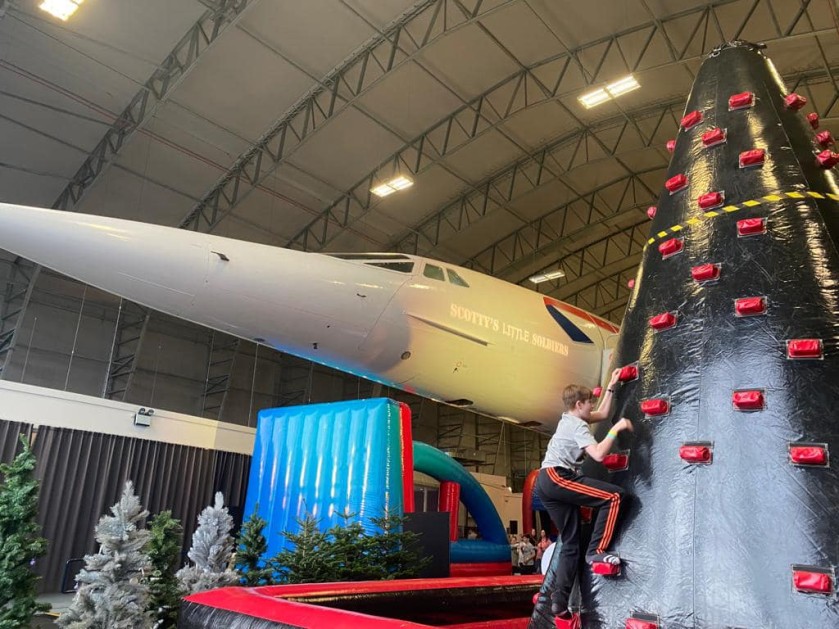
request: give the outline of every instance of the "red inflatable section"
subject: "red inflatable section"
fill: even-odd
[[[460,498],[460,484],[452,481],[440,481],[439,487],[438,506],[438,512],[449,512],[449,541],[455,541],[458,539],[458,517]]]
[[[185,597],[181,611],[187,627],[206,626],[197,623],[191,613],[197,609],[212,612],[204,615],[208,623],[223,619],[220,614],[239,615],[303,629],[326,627],[333,629],[376,629],[444,627],[451,629],[525,629],[529,622],[533,594],[541,587],[541,577],[507,577],[486,578],[419,579],[404,581],[380,581],[272,586],[254,588],[230,587],[202,592]],[[368,602],[366,610],[374,609],[378,600],[384,607],[397,603],[402,611],[416,595],[427,596],[429,601],[438,601],[439,610],[429,610],[435,623],[425,624],[404,618],[395,618],[343,609],[342,605],[358,609]],[[493,600],[499,604],[492,610]]]
[[[532,497],[539,471],[538,469],[530,472],[526,478],[523,486],[522,509],[522,529],[524,533],[528,533],[534,528],[533,515]]]
[[[412,513],[415,509],[414,499],[413,462],[413,446],[411,416],[411,411],[409,406],[404,403],[399,403],[400,413],[401,438],[400,442],[403,466],[403,509],[405,513]]]
[[[511,562],[490,562],[482,563],[472,562],[470,563],[454,563],[450,564],[450,577],[485,577],[503,575],[509,575],[511,570]]]

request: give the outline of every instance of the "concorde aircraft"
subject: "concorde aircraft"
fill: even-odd
[[[552,430],[559,418],[561,389],[571,381],[593,387],[603,380],[619,329],[610,322],[552,298],[469,269],[417,256],[392,253],[309,253],[126,220],[0,203],[0,248],[147,307],[428,398],[534,428]]]

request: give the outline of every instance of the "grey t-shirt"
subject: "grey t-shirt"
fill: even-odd
[[[570,469],[577,468],[583,461],[586,447],[598,443],[592,434],[588,423],[581,419],[566,412],[562,415],[556,430],[547,447],[546,454],[541,467],[545,468],[558,466]]]

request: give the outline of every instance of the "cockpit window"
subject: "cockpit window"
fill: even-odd
[[[446,281],[443,269],[438,266],[430,264],[426,264],[423,272],[426,277],[437,280],[442,281]]]
[[[414,268],[414,262],[366,262],[365,265],[379,267],[403,273],[412,273]]]
[[[450,282],[455,285],[465,287],[469,287],[469,284],[458,274],[454,270],[450,269],[446,269]]]

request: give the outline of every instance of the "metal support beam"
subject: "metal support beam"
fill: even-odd
[[[103,390],[102,397],[113,400],[124,401],[129,401],[128,394],[132,385],[137,366],[137,361],[140,354],[151,314],[147,309],[126,300],[120,300],[120,305],[114,331],[111,353]]]
[[[417,4],[330,73],[262,135],[217,182],[180,223],[180,227],[197,231],[211,232],[220,221],[233,210],[235,206],[257,188],[289,157],[314,134],[391,72],[410,60],[431,43],[496,11],[516,0],[505,0],[485,5],[482,0],[420,0]]]
[[[23,315],[28,307],[40,272],[40,267],[22,258],[17,257],[10,265],[4,291],[2,305],[0,305],[0,380],[8,379],[8,370],[17,342]]]
[[[227,399],[236,356],[240,345],[240,339],[215,331],[211,335],[207,371],[204,390],[202,397],[202,416],[222,420]]]
[[[558,248],[565,244],[564,240],[573,235],[578,243],[581,235],[595,225],[601,225],[605,228],[618,221],[627,210],[643,207],[654,201],[655,196],[643,182],[644,178],[651,179],[664,172],[666,164],[619,177],[571,199],[551,209],[541,216],[494,243],[468,260],[461,262],[464,266],[518,283],[547,266],[554,266]]]
[[[250,0],[219,0],[215,9],[205,12],[175,46],[117,118],[62,192],[52,207],[61,210],[71,210],[96,179],[111,162],[132,134],[153,115],[159,106],[194,66],[199,57],[215,42],[223,31],[240,17]]]
[[[522,265],[542,262],[546,266],[555,265],[555,259],[546,259],[556,242],[578,232],[581,223],[586,226],[595,222],[606,222],[629,207],[641,207],[646,203],[654,203],[658,193],[658,185],[653,192],[643,181],[667,166],[663,159],[661,166],[650,168],[621,177],[579,195],[545,213],[495,242],[471,258],[460,263],[465,266],[498,276],[521,271]],[[655,146],[666,135],[659,132],[665,123],[676,124],[682,107],[681,103],[670,102],[633,114],[635,120],[651,131],[647,137],[639,137],[633,133],[633,126],[621,117],[608,119],[549,145],[547,155],[538,162],[546,162],[553,151],[564,149],[563,169],[570,170],[584,163],[585,155],[591,155],[587,143],[589,137],[595,135],[612,138],[607,154],[619,154],[625,145],[626,150]],[[437,223],[433,230],[420,228],[418,232],[442,233],[446,229],[450,232],[468,227],[468,217],[495,202],[472,193],[457,200],[432,217]],[[486,191],[519,189],[526,194],[542,181],[533,176],[533,170],[526,176],[527,166],[534,163],[526,160],[506,169],[491,180],[492,186],[484,186]],[[811,89],[819,85],[830,85],[830,99],[822,92],[817,95],[827,115],[835,95],[829,76],[838,71],[832,67],[824,71],[818,70],[788,79],[791,89]],[[458,217],[465,216],[463,220],[453,221],[448,213],[459,205]],[[543,268],[531,269],[527,276]],[[520,276],[509,281],[521,282]],[[545,177],[542,170],[539,175]]]
[[[581,193],[568,185],[565,176],[575,168],[601,160],[617,157],[622,151],[663,146],[672,129],[677,128],[684,102],[680,99],[670,101],[648,108],[611,118],[589,126],[584,126],[550,143],[538,152],[513,163],[447,204],[424,221],[409,233],[385,248],[428,256],[437,247],[480,220],[509,206],[517,199],[544,185],[559,182],[565,185],[568,194],[580,197]],[[797,87],[811,86],[824,83],[834,68],[826,71],[818,70],[802,75],[795,75],[790,82]],[[491,258],[502,241],[492,244],[477,256]],[[637,183],[647,190],[651,199],[656,198],[659,190],[638,179]],[[533,231],[534,225],[530,223],[521,227],[516,233]],[[662,147],[660,165],[666,169],[667,162]]]
[[[506,456],[501,457],[501,449],[507,445],[504,437],[506,424],[502,421],[478,415],[476,419],[476,449],[484,455],[484,463],[478,464],[478,471],[490,474],[503,473],[503,468],[499,471],[499,463],[506,462]]]
[[[211,10],[204,13],[175,46],[113,123],[52,205],[53,209],[71,211],[98,177],[113,160],[129,139],[154,113],[158,107],[195,64],[200,55],[206,51],[226,28],[237,20],[251,0],[217,0]],[[135,361],[140,352],[131,350],[119,337],[123,331],[118,321],[114,349],[103,389],[103,396],[112,399],[124,399],[136,366]],[[3,317],[0,341],[0,380],[17,341],[17,330],[28,302],[26,297],[19,307],[13,308]],[[26,292],[30,295],[41,268],[32,265],[31,283]],[[130,310],[135,318],[142,309],[144,321],[148,320],[149,313],[135,304]],[[143,342],[141,338],[131,344],[139,350]],[[146,326],[140,326],[140,334],[144,333]],[[0,0],[0,5],[5,6],[4,0]],[[131,364],[124,364],[127,358]]]
[[[373,208],[379,200],[369,192],[374,185],[398,172],[419,174],[478,136],[502,124],[516,113],[549,100],[557,100],[608,77],[600,76],[604,67],[623,67],[626,72],[672,67],[699,59],[711,50],[716,42],[734,38],[750,25],[756,14],[755,5],[770,6],[772,0],[724,0],[677,13],[663,19],[658,19],[588,43],[523,68],[490,88],[432,126],[388,158],[334,202],[284,246],[310,251],[319,251]],[[808,0],[800,14],[792,15],[785,24],[777,24],[760,39],[769,43],[784,38],[794,29],[797,37],[832,33],[832,29],[814,30],[807,11]],[[435,227],[441,223],[439,213],[457,214],[456,204],[451,204],[419,226],[423,242],[435,242]],[[750,9],[737,29],[726,34],[720,25],[719,12],[732,12],[734,7]],[[675,45],[679,50],[674,59],[664,64],[655,63],[656,41],[671,48]],[[402,251],[420,252],[416,233],[401,235],[395,242]],[[712,37],[707,37],[710,27],[718,32]],[[495,203],[500,207],[505,207],[502,196]],[[637,43],[641,39],[645,44],[638,50]],[[478,196],[482,190],[481,185],[476,185]]]
[[[514,492],[521,492],[526,477],[533,470],[540,468],[543,455],[547,447],[549,437],[533,431],[512,426],[510,433],[510,454],[511,484]]]
[[[460,409],[446,405],[440,404],[437,407],[437,439],[436,447],[445,452],[455,452],[461,448],[464,431],[464,412]]]
[[[638,218],[638,222],[629,225],[623,229],[580,246],[570,251],[551,267],[560,266],[566,273],[568,277],[543,283],[537,286],[538,291],[603,316],[619,323],[622,317],[621,307],[625,305],[630,294],[627,281],[635,276],[648,235],[648,220]]]
[[[315,364],[288,354],[280,354],[280,380],[278,406],[298,405],[310,403],[312,399],[312,383]]]
[[[342,400],[364,399],[368,399],[375,396],[376,383],[361,377],[345,373],[342,385]]]
[[[537,285],[538,291],[563,299],[568,299],[593,284],[592,278],[599,274],[601,278],[605,268],[614,263],[626,266],[627,260],[641,253],[646,245],[649,234],[649,220],[645,217],[638,216],[635,221],[619,231],[613,232],[601,238],[566,249],[567,253],[551,266],[561,268],[566,274],[560,281],[554,280]],[[596,306],[591,304],[590,311]]]

